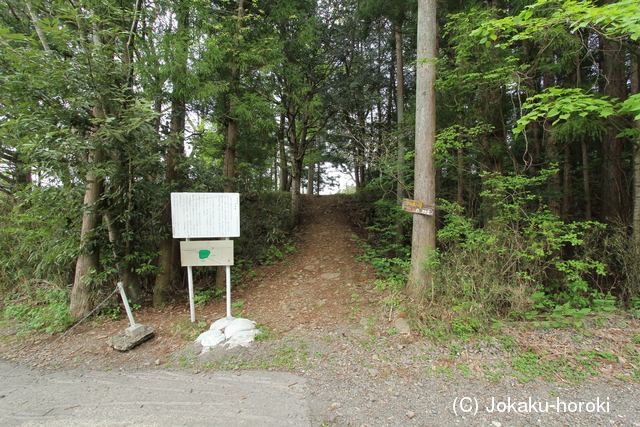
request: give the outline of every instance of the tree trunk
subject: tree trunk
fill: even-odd
[[[227,113],[226,126],[226,141],[223,169],[223,174],[225,181],[224,192],[232,192],[234,185],[236,146],[237,125],[235,100],[239,95],[239,74],[238,65],[234,55],[240,51],[240,33],[242,29],[242,23],[241,21],[244,16],[244,0],[238,0],[236,31],[234,43],[235,47],[230,64],[230,85],[231,87]]]
[[[113,254],[116,259],[117,269],[129,300],[134,304],[141,304],[142,300],[142,290],[139,276],[134,270],[134,268],[128,260],[128,256],[132,254],[131,241],[123,242],[120,228],[110,213],[105,213],[104,220],[108,229],[109,239],[113,248]]]
[[[601,217],[603,221],[610,221],[624,218],[624,206],[623,201],[625,195],[622,160],[622,155],[624,148],[625,139],[616,137],[619,132],[616,126],[610,125],[602,140],[602,172]],[[625,57],[622,45],[619,41],[603,39],[602,44],[603,53],[602,70],[606,81],[604,89],[605,94],[620,101],[626,99],[626,82],[624,70],[625,62]]]
[[[169,137],[171,145],[167,153],[166,162],[165,182],[170,189],[178,179],[179,175],[178,165],[181,155],[184,151],[183,135],[185,122],[185,109],[184,98],[172,100],[171,136]],[[159,246],[159,253],[158,264],[160,272],[157,274],[155,284],[153,291],[153,302],[154,306],[158,306],[168,303],[171,291],[171,286],[175,269],[175,254],[174,241],[173,236],[169,235],[160,241]],[[171,225],[171,205],[169,199],[162,214],[162,221],[166,224]]]
[[[307,194],[309,195],[313,195],[314,193],[314,184],[315,180],[314,175],[316,164],[315,162],[311,162],[308,166],[307,175]]]
[[[176,15],[177,29],[176,27],[177,42],[175,48],[175,65],[180,71],[172,82],[173,86],[171,97],[171,112],[169,144],[166,156],[165,183],[170,190],[174,190],[179,177],[179,163],[184,153],[184,134],[186,118],[186,87],[188,51],[189,1],[181,0],[176,5],[174,9]],[[159,244],[159,253],[158,263],[160,271],[157,275],[153,292],[153,306],[163,305],[169,301],[174,274],[180,271],[179,242],[168,235]],[[167,225],[167,229],[171,229],[171,205],[168,199],[162,214],[162,221]]]
[[[353,159],[354,167],[354,180],[355,188],[356,192],[361,189],[362,185],[362,183],[360,173],[360,168],[359,157],[357,147],[354,147],[353,152],[354,161]]]
[[[291,189],[291,216],[290,225],[293,229],[299,222],[300,217],[301,195],[301,182],[302,162],[303,164],[301,157],[296,159],[292,159],[292,167],[291,174],[292,178]]]
[[[76,263],[74,283],[71,294],[70,303],[70,316],[77,320],[89,313],[93,308],[93,287],[91,283],[91,274],[95,274],[100,269],[100,256],[95,233],[100,223],[99,203],[103,192],[103,180],[93,172],[89,172],[86,177],[87,185],[84,196],[84,203],[85,209],[83,214],[81,230],[81,251]],[[96,168],[103,160],[100,150],[96,149],[93,154],[87,161]],[[97,114],[104,115],[97,107],[94,111],[94,116]]]
[[[461,147],[457,149],[457,184],[456,201],[459,206],[464,207],[464,171],[464,149]],[[459,141],[461,138],[459,136]]]
[[[402,21],[396,25],[395,35],[396,45],[396,67],[397,73],[396,101],[397,111],[397,122],[398,130],[400,130],[404,119],[404,83],[403,60],[403,50]],[[399,205],[405,197],[404,182],[404,168],[406,152],[406,143],[401,132],[398,138],[398,145],[397,164],[398,170],[397,177],[398,181],[397,186],[397,199]],[[397,225],[401,228],[401,224]]]
[[[44,33],[40,27],[39,20],[36,13],[34,12],[33,7],[30,1],[26,1],[26,7],[35,29],[37,35],[43,47],[43,51],[50,52],[50,49]]]
[[[397,168],[397,183],[396,194],[397,204],[401,206],[406,195],[404,185],[406,146],[404,137],[402,131],[402,126],[404,119],[404,88],[403,55],[403,47],[402,20],[396,24],[395,34],[396,48],[396,69],[397,78],[396,95],[397,117],[398,139]],[[396,222],[396,244],[401,245],[404,238],[405,229],[400,215]]]
[[[585,203],[586,207],[585,214],[585,219],[590,222],[592,218],[591,203],[590,186],[589,167],[589,163],[587,143],[584,137],[581,141],[582,160],[583,174],[583,186],[585,194]]]
[[[284,142],[280,141],[279,144],[280,168],[280,175],[279,190],[285,192],[289,192],[290,190],[289,179],[290,177],[285,145]]]
[[[290,189],[288,184],[289,180],[289,172],[287,156],[286,151],[286,145],[285,140],[286,136],[285,131],[285,123],[286,117],[283,112],[280,116],[280,122],[277,134],[278,148],[278,152],[277,154],[279,157],[278,163],[280,172],[279,177],[279,191],[288,192]]]
[[[184,145],[183,134],[185,126],[185,122],[186,112],[184,98],[182,98],[172,100],[172,115],[170,128],[171,132],[170,138],[171,144],[167,153],[166,164],[165,182],[170,189],[178,180],[179,176],[178,165],[180,161],[180,157],[184,154]],[[170,234],[160,242],[159,248],[160,252],[159,259],[159,266],[160,272],[156,277],[156,281],[153,293],[153,305],[158,306],[168,302],[173,278],[175,272],[179,271],[179,263],[177,267],[176,250],[177,243]],[[171,206],[169,200],[162,215],[162,219],[166,224],[171,224]]]
[[[570,207],[571,197],[571,183],[570,162],[570,158],[571,152],[569,143],[564,148],[563,184],[562,215],[561,217],[563,221],[568,221]]]
[[[633,165],[634,169],[633,184],[634,188],[633,201],[633,236],[636,243],[640,244],[640,137],[635,141],[634,148],[634,160]],[[637,56],[633,65],[632,78],[632,94],[640,94],[640,61]],[[640,120],[634,120],[634,127],[640,132]]]
[[[235,57],[235,53],[240,51],[240,35],[242,24],[241,20],[244,16],[244,0],[238,0],[237,11],[236,17],[237,17],[236,31],[234,43],[235,47],[230,65],[230,74],[231,96],[229,100],[226,123],[225,151],[223,167],[223,175],[225,179],[225,185],[223,189],[225,193],[233,192],[234,188],[236,145],[237,128],[236,109],[234,98],[238,98],[239,94],[239,75],[238,66]],[[226,289],[226,266],[219,266],[216,268],[215,285],[215,289],[220,292]]]
[[[307,168],[307,194],[310,195],[314,194],[314,177],[316,162],[310,161]],[[314,145],[311,141],[309,149],[311,156],[309,157],[313,158],[313,149]]]
[[[173,273],[172,268],[173,248],[173,238],[169,236],[161,240],[158,247],[159,253],[158,262],[159,272],[156,276],[156,280],[153,290],[153,306],[161,306],[169,301],[171,285],[171,281]],[[171,210],[170,206],[167,206],[164,211],[162,217],[162,221],[167,223],[171,221]]]
[[[234,185],[233,179],[235,174],[235,153],[236,155],[235,145],[237,130],[237,123],[233,116],[233,105],[229,112],[229,119],[227,120],[226,139],[225,153],[223,167],[223,175],[225,179],[225,185],[223,191],[226,192],[232,192]]]
[[[436,0],[418,0],[418,35],[416,87],[416,123],[415,138],[416,142],[415,165],[415,183],[414,198],[418,201],[434,206],[436,198],[434,149],[436,132],[436,93],[434,84],[436,76],[437,38]],[[427,287],[431,287],[433,297],[433,274],[427,264],[436,251],[436,230],[435,215],[414,214],[413,227],[411,263],[407,288],[408,293],[415,298],[422,298]]]
[[[557,171],[548,177],[548,190],[549,194],[547,198],[547,205],[550,211],[559,218],[561,216],[562,210],[560,194],[561,190],[560,183],[560,176],[559,171]],[[552,166],[559,167],[558,143],[554,134],[554,129],[552,124],[553,118],[549,118],[544,123],[544,128],[546,140],[545,148],[546,162],[548,166]]]

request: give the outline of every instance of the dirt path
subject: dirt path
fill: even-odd
[[[297,232],[295,254],[287,258],[284,262],[259,269],[256,277],[247,286],[246,291],[238,292],[234,298],[243,302],[242,315],[269,327],[278,332],[284,332],[349,323],[353,320],[354,308],[365,309],[362,294],[371,288],[376,273],[366,264],[355,259],[362,253],[356,241],[356,236],[348,225],[334,196],[304,197],[301,226]]]

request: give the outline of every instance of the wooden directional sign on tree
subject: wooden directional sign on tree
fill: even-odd
[[[435,206],[431,206],[425,205],[423,203],[408,199],[403,199],[402,210],[407,211],[412,213],[416,213],[426,215],[434,215],[435,210]]]

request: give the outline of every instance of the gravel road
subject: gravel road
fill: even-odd
[[[563,386],[537,380],[523,384],[514,380],[504,380],[497,384],[483,380],[432,376],[413,378],[397,373],[381,375],[360,366],[319,363],[296,374],[271,370],[208,371],[197,368],[167,370],[155,369],[135,372],[117,371],[82,371],[64,370],[41,372],[22,367],[5,376],[14,366],[1,361],[0,425],[5,426],[223,426],[521,426],[640,426],[640,390],[633,384],[615,381],[593,381],[577,386]]]
[[[305,380],[289,373],[263,371],[221,372],[198,374],[161,370],[134,372],[77,371],[61,370],[45,373],[20,367],[7,375],[14,367],[5,362],[0,362],[0,425],[5,426],[232,426],[310,426],[306,394]]]

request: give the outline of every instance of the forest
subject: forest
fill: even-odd
[[[479,1],[437,0],[434,24],[425,29],[417,23],[422,0],[3,0],[0,5],[0,285],[3,315],[16,318],[50,306],[49,328],[63,328],[87,314],[121,280],[134,304],[167,304],[184,286],[177,242],[171,235],[170,192],[240,192],[242,210],[241,237],[236,240],[235,276],[283,255],[299,221],[302,195],[336,192],[366,226],[366,258],[379,270],[382,286],[397,293],[404,290],[412,267],[413,216],[400,208],[403,199],[420,199],[417,188],[425,182],[416,134],[417,70],[427,62],[435,68],[434,169],[426,179],[435,186],[437,243],[420,263],[430,278],[405,290],[420,305],[456,307],[459,316],[528,319],[550,316],[557,321],[603,310],[640,310],[640,8],[638,0],[491,0]],[[204,291],[221,289],[224,269],[200,269],[197,279]],[[419,37],[425,30],[437,35],[437,58],[418,55]],[[336,170],[349,179],[348,187],[335,181]]]

